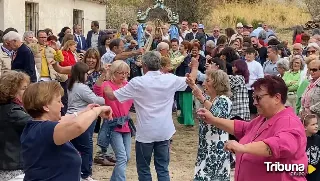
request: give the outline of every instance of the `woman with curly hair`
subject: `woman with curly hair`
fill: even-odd
[[[13,71],[9,71],[2,75],[0,79],[0,135],[1,139],[0,143],[1,147],[0,152],[0,181],[6,181],[12,179],[20,175],[23,175],[23,171],[22,158],[20,155],[21,147],[20,141],[20,137],[25,126],[27,122],[32,119],[25,111],[22,105],[22,96],[30,82],[30,79],[28,75],[22,72]]]

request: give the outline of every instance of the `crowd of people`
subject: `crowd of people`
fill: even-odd
[[[86,37],[82,33],[81,26],[64,27],[56,37],[49,28],[33,32],[19,32],[13,28],[9,28],[2,32],[0,55],[0,155],[0,180],[20,179],[25,181],[46,180],[94,181],[92,173],[92,164],[114,167],[110,181],[126,181],[126,166],[130,159],[132,137],[135,137],[136,166],[139,181],[151,181],[150,163],[153,156],[158,181],[169,181],[170,148],[174,141],[175,127],[172,113],[176,111],[177,121],[191,131],[195,125],[199,123],[199,135],[198,151],[195,160],[194,181],[229,181],[231,177],[231,170],[235,168],[235,181],[262,180],[301,180],[315,181],[320,180],[320,134],[318,125],[320,113],[320,31],[306,32],[299,25],[295,28],[292,42],[282,41],[268,25],[261,23],[255,28],[249,24],[237,23],[235,28],[225,28],[223,34],[220,26],[214,26],[211,35],[205,33],[203,24],[195,22],[182,21],[179,27],[179,36],[173,36],[167,24],[160,27],[146,26],[142,37],[138,35],[138,25],[121,24],[120,30],[101,30],[97,21],[93,21]],[[303,165],[303,171],[289,170],[282,172],[267,172],[265,162]],[[93,158],[93,132],[98,133],[97,141],[98,151]],[[316,169],[311,173],[307,173],[308,164]],[[130,112],[136,112],[137,120],[131,119]],[[151,42],[149,48],[144,46]]]

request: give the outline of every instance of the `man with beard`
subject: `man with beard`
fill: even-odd
[[[258,62],[262,63],[261,64],[261,65],[265,64],[263,63],[266,62],[267,56],[267,48],[262,46],[259,42],[258,38],[254,36],[251,37],[251,41],[253,48],[255,48],[257,52],[258,50],[259,57]]]
[[[190,40],[196,39],[200,41],[200,45],[202,48],[205,43],[206,39],[205,34],[198,32],[198,23],[194,22],[193,24],[192,22],[192,32],[188,33],[185,38],[185,40],[189,41],[190,42],[192,41]]]

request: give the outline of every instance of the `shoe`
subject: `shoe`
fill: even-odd
[[[108,159],[100,157],[95,157],[94,159],[94,163],[97,164],[101,165],[102,166],[115,166],[115,163],[108,160]]]
[[[88,177],[85,179],[81,179],[81,181],[97,181],[99,180],[94,180],[93,178],[89,176],[90,177]]]
[[[116,163],[116,159],[114,157],[110,156],[107,156],[104,158],[111,162]]]

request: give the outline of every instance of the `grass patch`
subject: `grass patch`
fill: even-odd
[[[234,3],[217,5],[212,12],[212,13],[207,16],[204,22],[209,28],[215,25],[219,25],[223,28],[230,27],[235,27],[237,22],[246,22],[251,24],[256,27],[259,22],[264,22],[274,28],[279,29],[292,27],[292,26],[305,24],[311,17],[309,13],[302,7],[295,3],[282,3],[278,1],[275,0],[265,1],[257,4],[241,4]]]

